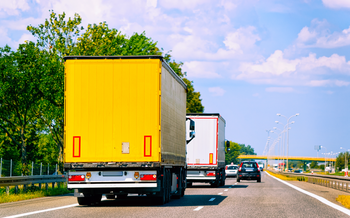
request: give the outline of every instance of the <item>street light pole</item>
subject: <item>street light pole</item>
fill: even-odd
[[[320,146],[321,148],[325,148],[326,149],[326,153],[324,153],[325,155],[325,173],[326,171],[326,162],[327,164],[326,160],[326,156],[327,150],[325,146]]]
[[[299,116],[299,113],[296,114],[291,116],[291,117],[287,118],[287,117],[278,113],[277,116],[282,116],[286,118],[287,120],[287,166],[286,166],[288,171],[289,167],[288,164],[289,150],[289,121],[292,117],[296,116]]]

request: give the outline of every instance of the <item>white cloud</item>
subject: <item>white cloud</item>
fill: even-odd
[[[191,61],[189,62],[185,62],[183,66],[183,69],[186,73],[187,71],[187,76],[190,78],[219,78],[223,77],[216,72],[218,64],[210,62]]]
[[[328,27],[329,25],[327,21],[321,21],[314,19],[311,23],[311,27],[303,27],[299,33],[297,38],[296,43],[298,47],[307,48],[315,47],[322,48],[334,48],[346,46],[350,45],[350,27],[341,31],[342,32],[335,32],[337,31],[332,32]]]
[[[256,28],[252,26],[249,26],[245,28],[240,28],[233,32],[228,33],[223,42],[228,49],[237,51],[242,54],[242,47],[250,48],[254,46],[256,42],[261,40],[259,36],[253,33],[256,31]]]
[[[209,90],[210,94],[211,92],[213,96],[223,96],[226,91],[220,87],[210,87]]]
[[[350,8],[350,1],[348,0],[322,0],[323,3],[326,7],[338,9],[343,8]]]
[[[3,0],[1,1],[0,2],[0,17],[8,15],[19,15],[20,13],[20,11],[26,11],[30,9],[30,8],[27,2],[29,1],[27,0]]]
[[[285,93],[289,93],[294,92],[294,89],[291,87],[269,87],[264,90],[267,92],[272,92]]]
[[[198,8],[199,6],[200,5],[205,4],[209,2],[209,0],[175,0],[177,1],[171,0],[160,0],[159,3],[162,7],[169,9],[189,10],[194,10]]]
[[[309,56],[289,60],[289,59],[284,58],[282,50],[276,50],[272,55],[265,60],[262,60],[258,63],[245,62],[240,65],[239,70],[242,72],[238,75],[233,75],[232,79],[245,80],[254,83],[271,84],[291,86],[291,85],[318,86],[346,86],[350,84],[345,81],[331,79],[327,80],[320,80],[318,78],[325,74],[333,75],[341,73],[340,74],[350,75],[350,61],[346,62],[345,57],[334,54],[329,57],[325,57],[325,56],[317,58],[316,54],[310,53]]]
[[[350,83],[350,82],[337,80],[311,80],[309,84],[309,85],[314,87],[331,86],[339,86],[337,87],[348,86]]]

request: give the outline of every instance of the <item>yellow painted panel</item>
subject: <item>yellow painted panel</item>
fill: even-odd
[[[209,153],[209,164],[212,164],[213,162],[213,153]]]
[[[65,154],[66,162],[160,162],[160,136],[161,132],[159,126],[160,122],[159,73],[160,59],[78,59],[74,60],[68,59],[65,64],[66,82],[66,90],[65,95],[66,109],[65,113],[66,121],[66,141]],[[73,149],[73,136],[81,136],[80,157],[77,157],[75,148]],[[122,142],[129,143],[129,152],[123,152]],[[146,139],[147,146],[145,151],[145,136],[152,136]]]

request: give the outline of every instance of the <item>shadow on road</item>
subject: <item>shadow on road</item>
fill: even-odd
[[[145,196],[130,196],[125,199],[105,200],[96,205],[90,206],[78,206],[81,207],[117,207],[121,206],[126,207],[152,206],[157,207],[182,207],[205,206],[215,206],[220,204],[223,200],[227,198],[227,196],[215,195],[186,195],[180,199],[171,199],[170,202],[164,205],[157,205],[153,198]],[[208,200],[215,198],[214,200],[210,201]]]

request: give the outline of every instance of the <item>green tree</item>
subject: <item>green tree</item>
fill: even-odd
[[[250,145],[246,146],[245,144],[239,144],[240,148],[240,153],[243,155],[256,155],[255,151],[254,153],[254,147],[253,149]]]
[[[336,160],[335,167],[340,169],[338,170],[341,171],[343,169],[345,169],[345,152],[341,152],[341,154],[340,152],[336,158]],[[349,160],[349,152],[346,152],[347,159]],[[349,164],[349,161],[348,162]]]
[[[28,146],[34,148],[33,143],[38,140],[37,133],[40,129],[36,118],[37,116],[37,105],[43,94],[39,88],[45,66],[47,56],[45,51],[40,51],[38,47],[36,47],[34,43],[30,42],[24,44],[20,44],[17,51],[11,51],[10,47],[6,46],[4,48],[0,48],[0,90],[0,129],[11,141],[11,145],[21,151],[21,160],[25,174],[27,159]]]
[[[318,168],[318,164],[317,161],[312,161],[310,165],[310,168],[313,169],[317,169]]]
[[[238,164],[238,159],[237,159],[240,154],[240,147],[238,143],[230,141],[230,151],[226,153],[225,158],[226,165],[227,164],[231,164],[233,162],[234,164]]]

